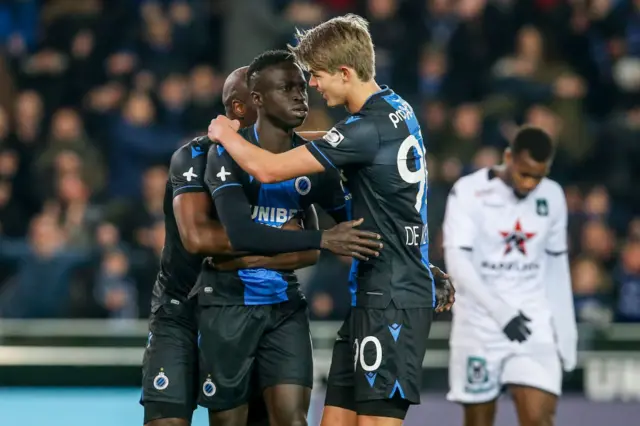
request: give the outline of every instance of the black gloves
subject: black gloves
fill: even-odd
[[[517,341],[521,343],[527,340],[531,334],[531,330],[528,328],[527,323],[532,321],[521,312],[520,311],[519,314],[510,320],[503,329],[504,334],[512,341]]]

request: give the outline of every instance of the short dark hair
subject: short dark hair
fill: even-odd
[[[255,84],[255,80],[258,74],[265,69],[283,63],[295,63],[295,57],[291,52],[284,50],[271,50],[265,52],[254,58],[249,67],[247,73],[247,86],[249,90],[253,90],[253,85]]]
[[[537,162],[546,162],[552,159],[554,152],[554,145],[552,139],[545,131],[540,128],[531,126],[525,126],[518,131],[511,145],[511,149],[514,155],[518,155],[525,151]]]

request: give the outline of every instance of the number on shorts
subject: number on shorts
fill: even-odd
[[[422,207],[424,196],[427,186],[427,173],[425,153],[420,142],[423,136],[419,135],[420,140],[412,134],[405,139],[398,150],[397,159],[397,165],[400,176],[405,182],[412,184],[419,183],[418,190],[416,197],[415,208],[419,213]],[[412,172],[407,165],[407,159],[411,154],[411,149],[415,149],[419,158],[419,168]]]
[[[382,360],[382,349],[381,344],[378,338],[374,336],[366,336],[360,344],[356,338],[354,344],[354,371],[357,367],[358,359],[361,367],[365,372],[369,372],[376,371],[380,367]],[[376,356],[373,364],[369,365],[365,362],[364,355],[365,349],[368,343],[374,344]]]

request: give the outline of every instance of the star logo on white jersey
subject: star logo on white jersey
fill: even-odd
[[[500,231],[501,236],[503,237],[506,245],[504,255],[509,254],[513,249],[517,249],[521,253],[524,255],[527,255],[525,243],[536,235],[535,233],[523,231],[519,218],[515,224],[513,231]]]
[[[226,181],[226,176],[228,176],[232,174],[228,172],[226,172],[224,165],[218,174],[215,175],[222,181]]]
[[[191,182],[192,178],[198,177],[198,175],[193,172],[193,167],[191,167],[187,172],[183,173],[183,176],[186,178],[187,182]]]

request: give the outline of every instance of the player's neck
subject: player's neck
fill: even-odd
[[[346,109],[352,114],[359,112],[370,97],[381,90],[379,84],[373,79],[367,82],[356,82],[348,95],[346,99]]]
[[[290,150],[292,146],[293,129],[289,129],[287,130],[277,126],[268,120],[258,118],[255,126],[257,133],[259,142],[261,147],[273,153],[281,153]]]

